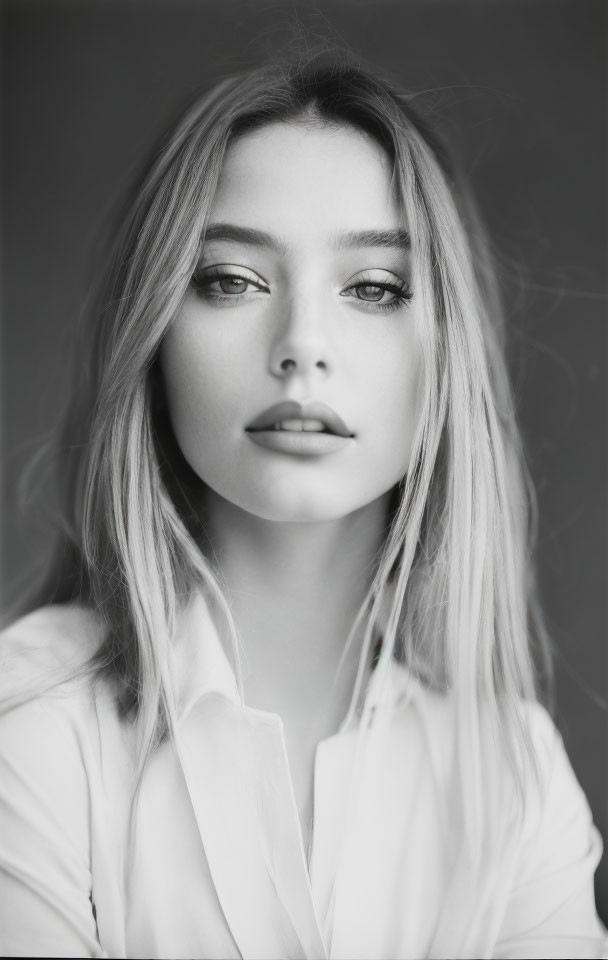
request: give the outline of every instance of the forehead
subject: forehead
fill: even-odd
[[[329,235],[343,231],[396,229],[405,223],[392,182],[392,165],[383,148],[365,133],[347,125],[294,122],[273,122],[239,138],[228,149],[223,165],[210,219],[241,224],[276,233],[284,237]]]

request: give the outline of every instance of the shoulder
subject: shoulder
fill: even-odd
[[[77,648],[88,648],[92,653],[104,634],[100,617],[92,608],[77,604],[62,604],[42,607],[18,619],[0,631],[0,651],[9,650],[16,651],[18,647],[33,647],[53,649],[57,657],[66,656]]]
[[[410,673],[407,667],[400,662],[392,661],[386,700],[397,715],[409,711],[416,714],[421,725],[430,734],[441,739],[444,744],[450,744],[457,730],[459,712],[457,698],[454,692],[439,690],[425,684]],[[515,703],[511,712],[511,718],[514,728],[518,728],[522,740],[531,748],[541,772],[547,774],[563,749],[560,735],[548,711],[537,701],[521,700]],[[491,728],[491,718],[496,716],[496,710],[491,705],[479,703],[477,709],[482,751],[486,747],[496,753],[496,744],[490,735],[486,744],[486,736]]]
[[[520,709],[532,750],[532,762],[524,767],[522,820],[515,836],[517,840],[513,874],[495,956],[499,957],[562,956],[600,956],[605,934],[595,910],[593,877],[602,854],[602,838],[593,823],[592,812],[567,755],[561,736],[547,711],[537,703],[524,703]]]
[[[15,836],[64,837],[67,843],[77,840],[81,846],[87,842],[91,804],[99,799],[97,787],[104,775],[104,756],[118,763],[127,749],[121,722],[110,685],[104,680],[98,680],[89,665],[105,634],[100,619],[93,611],[78,606],[55,606],[38,610],[16,622],[0,634],[0,805],[5,811]]]
[[[73,604],[43,607],[19,619],[0,632],[0,704],[17,692],[19,688],[39,684],[42,689],[79,672],[98,650],[103,640],[104,630],[100,617],[90,608]]]
[[[18,620],[0,633],[0,761],[17,776],[27,776],[41,783],[47,770],[50,788],[55,768],[57,778],[69,773],[72,778],[82,766],[87,744],[98,740],[99,703],[109,701],[104,685],[96,682],[89,666],[103,639],[104,632],[100,618],[92,610],[74,605],[43,607]]]
[[[73,606],[40,609],[18,621],[0,634],[0,658],[2,671],[0,703],[0,804],[3,826],[0,848],[0,907],[3,944],[36,955],[47,949],[53,955],[89,956],[98,955],[95,921],[91,908],[93,842],[96,818],[105,801],[102,779],[102,730],[99,690],[86,667],[104,635],[93,612]]]
[[[581,810],[587,804],[573,771],[558,729],[546,708],[540,702],[521,699],[513,704],[510,717],[510,739],[505,720],[499,721],[494,707],[479,705],[475,722],[479,735],[480,762],[487,771],[492,770],[506,786],[512,778],[515,764],[522,772],[526,804],[531,819],[539,815],[541,807],[546,811],[552,799],[565,791]],[[404,720],[409,717],[408,730],[413,722],[440,768],[451,770],[458,737],[459,713],[455,694],[430,688],[412,676],[405,666],[396,662],[392,670],[390,697],[396,716]]]
[[[601,842],[592,822],[592,814],[585,794],[579,783],[565,748],[561,735],[547,711],[539,703],[526,703],[522,708],[525,725],[530,737],[535,768],[530,770],[527,779],[533,783],[527,791],[527,800],[524,825],[524,838],[541,854],[555,856],[555,847],[560,848],[564,857],[577,851],[580,856],[593,860],[596,866],[601,852]]]

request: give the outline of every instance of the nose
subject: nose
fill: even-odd
[[[327,339],[324,313],[309,302],[286,305],[283,309],[283,321],[271,346],[270,355],[270,369],[273,375],[282,378],[291,375],[309,376],[314,373],[326,375],[331,372],[333,365],[330,355],[330,347]]]

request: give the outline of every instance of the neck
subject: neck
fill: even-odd
[[[360,653],[360,637],[354,637],[352,645],[345,651],[346,642],[371,580],[374,562],[384,537],[387,518],[387,496],[343,518],[319,523],[274,522],[251,515],[210,492],[206,506],[206,523],[213,562],[222,578],[243,648],[243,678],[246,698],[251,706],[283,713],[298,708],[310,715],[310,706],[327,703],[335,721],[348,705]]]

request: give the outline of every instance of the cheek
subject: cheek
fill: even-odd
[[[422,407],[422,350],[418,339],[413,330],[405,337],[388,338],[384,349],[372,367],[371,358],[366,390],[370,400],[370,410],[374,410],[374,419],[376,431],[375,442],[378,464],[383,463],[390,470],[397,472],[399,480],[408,469],[413,439],[420,419]]]
[[[175,329],[170,331],[161,349],[160,363],[171,422],[177,440],[184,455],[196,471],[204,449],[213,456],[218,452],[209,449],[209,445],[223,430],[232,413],[231,406],[234,402],[234,392],[233,387],[235,372],[230,366],[228,357],[223,351],[214,349],[213,342],[206,341],[203,348],[200,338],[188,335],[185,331]]]

